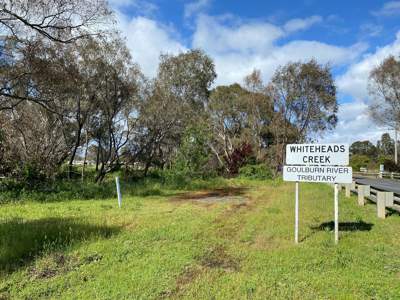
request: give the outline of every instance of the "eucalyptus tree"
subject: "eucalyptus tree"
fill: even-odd
[[[203,52],[199,50],[191,50],[177,55],[161,55],[157,77],[148,86],[147,95],[140,104],[139,118],[135,142],[129,146],[131,160],[138,160],[144,164],[144,173],[146,174],[151,165],[162,167],[173,159],[181,142],[182,136],[188,126],[202,119],[205,113],[205,108],[208,104],[209,90],[216,76],[213,61]]]
[[[63,134],[64,126],[56,116],[43,107],[31,102],[25,102],[12,110],[4,111],[0,113],[0,125],[3,134],[1,144],[4,151],[0,166],[7,175],[18,177],[24,176],[26,180],[35,179],[39,177],[48,178],[53,176],[61,165],[68,155],[70,149]]]
[[[95,96],[97,109],[95,110],[91,119],[91,129],[92,136],[97,147],[99,163],[98,173],[96,177],[97,182],[102,181],[107,173],[111,172],[119,168],[122,164],[121,157],[123,148],[128,142],[132,135],[137,124],[139,87],[142,76],[137,65],[133,63],[129,51],[121,39],[116,39],[109,41],[105,41],[100,44],[96,52],[100,54],[97,60],[96,66],[93,72],[92,80],[98,83],[98,87]]]
[[[80,39],[91,36],[97,36],[103,33],[111,20],[111,12],[105,0],[71,0],[67,1],[61,0],[5,0],[0,3],[0,30],[2,37],[0,45],[2,54],[0,58],[0,110],[11,109],[26,100],[38,102],[42,105],[46,105],[46,99],[42,99],[37,92],[38,86],[33,80],[31,74],[35,71],[24,64],[24,60],[39,53],[42,46],[52,47],[58,44],[71,44]]]
[[[397,164],[397,132],[400,126],[400,60],[395,58],[394,56],[389,56],[371,71],[369,79],[369,92],[372,98],[372,101],[369,107],[370,116],[378,125],[387,127],[395,130],[395,161]]]
[[[394,153],[394,141],[390,136],[388,133],[384,133],[381,137],[381,139],[377,141],[377,147],[379,151],[379,154],[386,156],[393,155]]]
[[[220,164],[228,173],[236,173],[241,162],[237,162],[237,157],[246,149],[248,155],[253,155],[256,159],[262,160],[262,150],[267,148],[269,142],[268,137],[269,125],[273,114],[271,102],[267,95],[261,91],[250,87],[249,81],[246,85],[248,89],[245,89],[238,84],[234,84],[229,86],[219,86],[214,89],[211,94],[208,108],[208,112],[213,133],[213,137],[209,144],[212,151]],[[246,81],[251,80],[247,76]]]
[[[336,95],[336,88],[332,74],[329,65],[320,65],[314,59],[304,63],[303,62],[289,63],[278,68],[272,78],[268,88],[270,97],[273,100],[275,113],[274,121],[271,127],[277,140],[276,143],[278,145],[277,160],[283,163],[284,157],[284,146],[289,142],[300,142],[314,139],[319,137],[325,132],[333,129],[337,123],[337,117],[338,105]]]

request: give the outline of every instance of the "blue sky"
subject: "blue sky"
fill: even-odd
[[[267,83],[277,66],[293,61],[303,61],[314,58],[321,63],[329,63],[332,67],[338,89],[339,111],[339,124],[333,132],[326,134],[321,141],[328,142],[350,142],[367,139],[376,141],[387,128],[379,128],[368,118],[367,107],[371,100],[368,95],[367,84],[369,71],[390,54],[400,56],[400,1],[363,1],[359,0],[335,1],[300,0],[296,1],[244,1],[234,0],[228,1],[206,0],[185,1],[181,0],[155,0],[151,1],[133,0],[109,0],[116,13],[117,25],[126,39],[134,60],[140,65],[144,73],[150,77],[156,75],[159,53],[169,53],[176,54],[191,48],[202,48],[214,59],[218,76],[215,84],[241,83],[243,78],[254,69],[260,69]]]

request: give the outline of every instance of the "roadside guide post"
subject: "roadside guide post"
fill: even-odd
[[[334,221],[335,243],[338,243],[339,237],[339,184],[352,184],[352,168],[347,166],[349,162],[349,148],[348,144],[290,144],[286,146],[286,164],[283,170],[283,177],[284,181],[291,181],[296,182],[295,199],[295,243],[297,244],[299,240],[298,236],[299,232],[299,182],[321,182],[334,184]]]
[[[118,204],[119,208],[121,208],[122,202],[122,198],[120,188],[119,178],[118,175],[115,179],[116,183],[117,194],[118,200]]]

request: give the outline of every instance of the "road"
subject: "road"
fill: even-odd
[[[394,192],[396,194],[400,194],[400,181],[387,179],[382,179],[368,178],[355,176],[354,179],[358,184],[369,185],[374,188],[379,190],[386,191]]]

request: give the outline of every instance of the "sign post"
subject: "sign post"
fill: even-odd
[[[296,180],[295,198],[295,243],[298,244],[299,219],[299,182],[297,181]]]
[[[339,211],[338,201],[339,203],[338,196],[338,192],[339,192],[337,183],[335,183],[334,190],[334,221],[335,239],[335,244],[337,244],[339,239],[339,223],[338,218],[339,220],[339,214],[338,209]]]
[[[299,242],[298,233],[299,235],[299,182],[320,182],[334,184],[334,221],[335,243],[338,243],[339,237],[339,188],[338,184],[352,184],[352,168],[347,166],[349,162],[349,146],[346,144],[290,144],[286,146],[286,164],[283,169],[283,177],[284,181],[289,181],[296,182],[295,199],[295,244]]]

